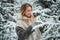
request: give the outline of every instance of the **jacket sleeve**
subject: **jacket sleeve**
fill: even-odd
[[[25,30],[21,27],[17,26],[16,28],[16,32],[18,36],[21,40],[28,38],[28,36],[34,31],[31,31],[32,27],[30,26]]]
[[[24,39],[23,35],[24,29],[18,26],[16,28],[16,32],[18,36],[18,39],[23,40]]]

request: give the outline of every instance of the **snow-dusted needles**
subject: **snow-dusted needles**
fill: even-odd
[[[49,24],[54,25],[60,24],[58,23],[54,23],[42,22],[44,23],[40,23],[39,25],[34,26],[32,30],[35,30],[37,28],[42,27],[47,24],[51,25]],[[51,26],[50,29],[52,28]]]

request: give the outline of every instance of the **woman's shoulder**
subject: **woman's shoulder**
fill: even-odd
[[[21,19],[20,13],[18,13],[17,16],[17,23],[15,23],[19,26],[21,26],[23,21]]]
[[[23,23],[23,21],[21,20],[17,20],[16,26],[18,26],[22,28],[24,28]]]
[[[21,13],[17,13],[17,18],[21,17]]]
[[[20,20],[20,22],[22,18],[21,13],[17,13],[17,20]]]

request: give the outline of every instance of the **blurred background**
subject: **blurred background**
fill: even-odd
[[[40,28],[41,34],[42,32],[41,39],[42,40],[60,40],[60,0],[0,0],[0,40],[17,40],[18,38],[16,33],[15,30],[17,19],[17,14],[20,13],[20,8],[22,4],[26,3],[30,3],[32,6],[33,7],[32,12],[34,16],[35,18],[36,16],[36,21],[39,22],[43,23],[41,24],[45,23],[45,25],[40,26],[43,28]]]

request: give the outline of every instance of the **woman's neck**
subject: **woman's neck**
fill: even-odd
[[[29,16],[23,15],[27,18],[31,18],[31,16]]]

